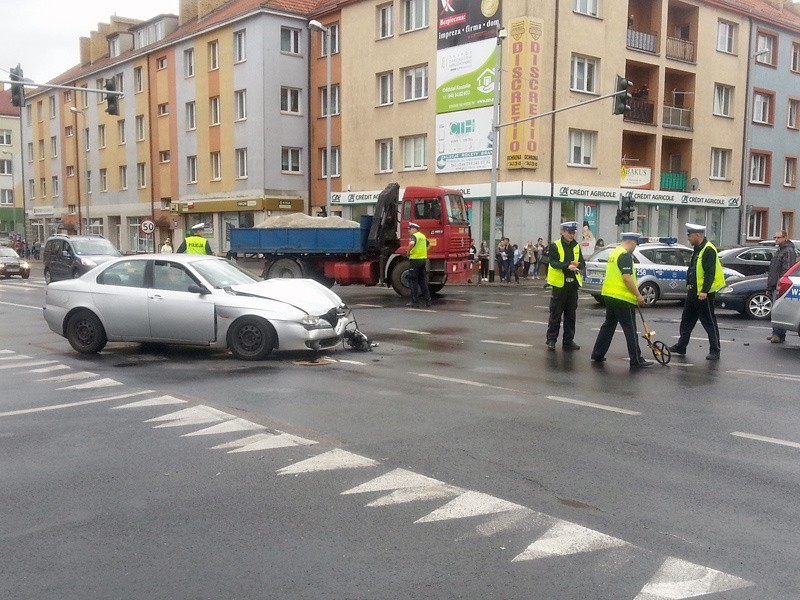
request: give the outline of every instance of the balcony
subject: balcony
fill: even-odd
[[[692,130],[692,110],[690,109],[667,106],[664,106],[663,113],[662,126],[688,130]]]
[[[625,114],[624,119],[626,121],[649,124],[654,124],[654,114],[655,104],[654,102],[634,97],[630,99],[631,110]]]
[[[627,32],[627,47],[632,49],[639,50],[655,54],[657,52],[658,44],[658,39],[656,34],[651,32],[645,32],[628,29]]]
[[[662,172],[660,176],[660,189],[667,191],[686,191],[687,181],[688,177],[687,173],[669,172]]]
[[[688,62],[695,62],[695,44],[693,41],[677,38],[667,37],[666,57]]]

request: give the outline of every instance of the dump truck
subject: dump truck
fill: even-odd
[[[379,194],[374,215],[361,217],[358,228],[322,227],[260,227],[231,229],[230,250],[237,255],[258,254],[264,257],[264,277],[312,278],[330,287],[335,283],[342,285],[390,285],[400,296],[410,296],[408,276],[409,261],[405,253],[409,241],[408,222],[415,222],[428,239],[429,285],[432,294],[440,291],[446,283],[464,283],[469,279],[473,266],[469,256],[471,233],[463,195],[457,190],[434,187],[412,186],[405,188],[400,206],[399,185],[393,182]]]

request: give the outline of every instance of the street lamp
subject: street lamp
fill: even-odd
[[[326,201],[325,206],[327,215],[331,215],[331,139],[332,133],[331,110],[331,28],[325,26],[316,20],[311,20],[308,24],[309,29],[318,31],[323,34],[325,39],[326,57]]]
[[[83,234],[83,225],[81,207],[80,166],[78,132],[78,122],[77,117],[79,114],[84,117],[84,124],[85,122],[85,116],[82,110],[78,109],[75,107],[70,107],[69,110],[74,114],[74,126],[75,130],[74,134],[75,140],[76,168],[77,172],[76,175],[78,220],[78,233]],[[89,212],[88,201],[87,203],[87,225],[90,223],[89,218]]]
[[[495,234],[497,206],[497,194],[500,130],[500,115],[499,108],[502,61],[502,42],[507,36],[507,31],[503,28],[498,28],[495,55],[494,83],[493,92],[492,135],[491,179],[490,192],[490,227],[489,236],[490,242],[489,255],[489,281],[493,283],[495,276],[495,257],[494,246],[496,241]]]
[[[10,151],[4,150],[1,152],[11,157],[11,176],[12,190],[12,212],[13,230],[16,232],[17,223],[16,218],[16,189],[15,176],[14,153]],[[23,229],[24,238],[27,239],[27,233],[24,226]],[[23,194],[23,216],[24,214],[24,192]]]

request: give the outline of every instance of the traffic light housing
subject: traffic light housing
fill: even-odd
[[[22,107],[24,104],[24,86],[20,83],[12,83],[11,92],[12,105],[16,107]],[[12,67],[9,72],[10,74],[10,79],[15,82],[23,80],[23,72],[19,64],[15,67]]]
[[[631,109],[631,103],[632,95],[628,90],[633,84],[633,82],[621,76],[617,75],[616,78],[614,102],[614,107],[613,114],[618,115],[626,115]]]
[[[106,94],[106,98],[107,106],[105,110],[108,114],[118,116],[119,114],[119,97],[115,94]],[[105,80],[104,90],[111,92],[116,92],[116,83],[114,78]]]
[[[632,193],[629,193],[621,197],[621,205],[617,212],[617,215],[615,219],[615,224],[619,225],[622,224],[628,224],[634,221],[634,214],[636,211],[636,203]]]

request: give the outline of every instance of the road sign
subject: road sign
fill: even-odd
[[[140,229],[143,234],[153,234],[155,230],[156,226],[154,221],[147,219],[142,221],[140,225]]]

